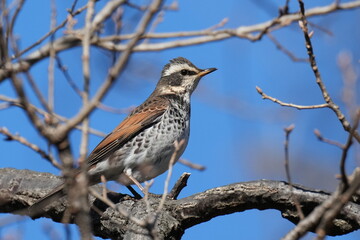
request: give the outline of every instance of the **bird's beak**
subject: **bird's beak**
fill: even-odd
[[[206,75],[217,70],[217,68],[207,68],[209,69],[202,70],[196,75],[200,77],[201,77]]]

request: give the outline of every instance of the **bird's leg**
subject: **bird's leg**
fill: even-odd
[[[131,186],[126,186],[128,189],[133,195],[135,199],[140,199],[143,197]]]
[[[140,190],[142,192],[145,194],[145,190],[143,186],[132,176],[132,170],[128,168],[129,169],[125,169],[124,172],[124,173],[136,186],[137,184],[137,186]],[[131,191],[130,188],[129,190]]]

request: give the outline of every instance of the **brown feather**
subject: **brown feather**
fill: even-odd
[[[161,116],[169,107],[170,103],[167,99],[160,97],[155,97],[150,101],[146,101],[132,112],[126,119],[122,122],[108,135],[104,138],[90,154],[87,159],[89,169],[90,168],[124,145],[127,141],[136,136],[142,130],[151,126],[159,121]],[[64,195],[64,184],[62,184],[32,205],[29,210],[34,214],[40,211],[50,203]]]
[[[121,147],[127,142],[134,137],[141,131],[151,126],[160,121],[160,118],[169,107],[170,103],[167,99],[160,97],[155,97],[150,101],[146,101],[136,109],[108,135],[102,140],[90,154],[87,160],[88,162],[88,167],[90,168],[94,165],[108,156]]]

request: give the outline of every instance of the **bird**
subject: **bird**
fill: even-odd
[[[90,186],[101,182],[101,176],[104,176],[106,180],[114,180],[125,186],[129,186],[134,184],[134,180],[130,179],[129,175],[140,183],[150,180],[165,172],[169,167],[170,160],[175,153],[175,162],[179,159],[186,147],[189,139],[190,131],[190,99],[201,78],[208,74],[217,70],[216,68],[211,68],[201,69],[197,67],[187,59],[182,57],[178,57],[169,61],[162,70],[160,79],[151,95],[140,105],[133,110],[119,125],[96,146],[86,159],[86,168]],[[52,191],[30,206],[32,208],[39,207],[44,208],[53,201],[65,195],[64,182]],[[175,143],[183,142],[175,152]]]

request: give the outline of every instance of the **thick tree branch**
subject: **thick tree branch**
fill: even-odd
[[[269,209],[275,209],[280,211],[283,217],[297,224],[299,219],[292,196],[297,198],[305,215],[309,214],[314,208],[329,198],[330,194],[322,191],[310,189],[295,185],[292,190],[286,182],[262,180],[250,182],[237,183],[208,190],[179,200],[167,199],[155,227],[161,238],[179,239],[186,229],[200,223],[205,222],[217,216],[254,209],[264,210]],[[56,186],[60,181],[58,177],[48,173],[42,173],[26,170],[20,170],[5,168],[0,170],[0,212],[13,212],[27,207]],[[114,209],[107,206],[100,201],[92,198],[91,204],[102,211],[101,215],[93,211],[92,216],[94,235],[109,238],[137,237],[137,239],[148,239],[147,230],[143,229],[120,214]],[[118,205],[126,209],[135,218],[144,219],[155,212],[161,200],[161,196],[150,196],[148,200],[152,212],[148,211],[144,200],[137,200],[125,195],[113,193],[109,193],[109,198]],[[351,232],[360,228],[360,205],[349,201],[345,206],[327,233],[331,235],[341,235]],[[60,221],[65,208],[63,203],[54,205],[44,216],[56,221]]]

